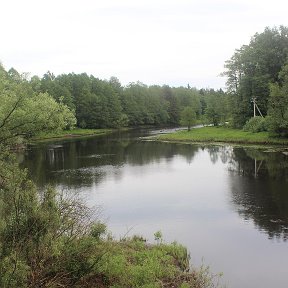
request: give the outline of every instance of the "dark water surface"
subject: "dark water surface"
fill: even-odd
[[[22,166],[28,168],[32,177],[40,188],[52,182],[58,189],[71,189],[83,194],[90,204],[101,205],[109,228],[116,237],[135,234],[140,234],[154,242],[154,232],[161,230],[165,241],[177,241],[187,246],[191,254],[191,262],[197,266],[203,263],[210,266],[213,272],[223,272],[227,287],[238,288],[272,287],[283,288],[288,286],[288,156],[281,152],[274,152],[270,150],[249,148],[234,148],[230,146],[214,146],[186,145],[140,141],[138,137],[145,135],[147,131],[116,133],[110,136],[52,142],[33,146],[18,158]]]

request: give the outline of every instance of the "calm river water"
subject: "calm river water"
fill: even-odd
[[[192,262],[196,267],[202,264],[209,265],[213,273],[224,272],[223,279],[227,287],[238,288],[273,287],[277,288],[288,287],[288,156],[280,152],[273,152],[266,149],[240,148],[225,146],[185,145],[142,141],[137,137],[147,135],[147,131],[132,132],[116,133],[108,136],[52,142],[32,146],[24,154],[18,155],[21,165],[28,168],[32,177],[40,188],[52,182],[58,189],[71,189],[83,194],[91,205],[100,205],[109,228],[115,237],[136,234],[142,235],[153,242],[155,232],[161,230],[166,242],[177,240],[189,248]]]

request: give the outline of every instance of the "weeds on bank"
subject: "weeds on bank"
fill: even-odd
[[[190,269],[189,262],[190,257],[185,247],[175,242],[170,244],[159,243],[155,245],[148,244],[142,237],[132,237],[120,241],[102,242],[103,249],[107,251],[98,264],[99,264],[98,271],[102,276],[104,287],[133,287],[170,288],[174,287],[189,288],[206,288],[219,287],[218,282],[220,275],[212,275],[207,267],[201,267],[198,269]],[[110,245],[109,249],[106,245]]]

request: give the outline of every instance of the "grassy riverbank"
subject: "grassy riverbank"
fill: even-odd
[[[209,143],[213,143],[217,142],[222,143],[251,144],[264,145],[266,144],[277,145],[284,145],[288,146],[288,139],[278,138],[270,136],[268,132],[262,132],[256,133],[248,132],[241,130],[223,127],[204,127],[202,128],[196,128],[189,131],[185,130],[174,133],[168,134],[160,135],[155,138],[158,140],[164,141],[179,142],[193,142],[197,143],[202,142]]]
[[[56,139],[80,137],[88,136],[103,135],[111,133],[115,130],[111,129],[85,129],[77,128],[77,129],[48,132],[44,132],[40,133],[32,138],[31,140],[32,142],[37,141],[44,141],[52,139]]]
[[[167,244],[160,243],[151,245],[146,243],[141,237],[134,236],[133,238],[116,241],[101,241],[97,244],[99,252],[102,253],[102,257],[97,264],[98,268],[94,270],[94,276],[86,278],[79,286],[85,283],[84,287],[148,287],[159,288],[164,287],[168,288],[172,287],[193,288],[214,288],[218,287],[217,283],[219,279],[220,275],[212,275],[207,268],[201,267],[198,270],[189,268],[189,256],[185,247],[177,243]]]

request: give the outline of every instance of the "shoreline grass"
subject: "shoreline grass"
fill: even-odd
[[[128,238],[117,241],[113,240],[103,240],[97,243],[100,250],[105,252],[98,266],[102,268],[97,271],[100,276],[95,275],[90,278],[91,282],[87,281],[88,287],[94,287],[93,284],[97,283],[99,287],[148,287],[159,288],[164,287],[169,288],[173,287],[190,288],[194,287],[201,288],[212,288],[220,287],[221,273],[217,274],[212,274],[208,267],[202,266],[198,268],[191,267],[189,254],[187,248],[176,242],[170,243],[164,243],[152,244],[148,243],[140,236],[133,236],[132,238]]]
[[[38,134],[30,139],[30,142],[36,142],[53,140],[58,139],[66,139],[80,137],[87,137],[99,135],[104,135],[109,134],[116,130],[112,129],[85,129],[78,128],[70,130],[65,130],[49,132],[43,132]]]
[[[197,143],[225,143],[236,144],[267,145],[273,145],[288,146],[288,139],[282,138],[273,137],[267,132],[262,132],[256,133],[248,132],[241,130],[224,127],[203,127],[201,128],[195,128],[190,131],[184,130],[169,134],[165,134],[159,135],[153,138],[158,141],[180,142]]]

